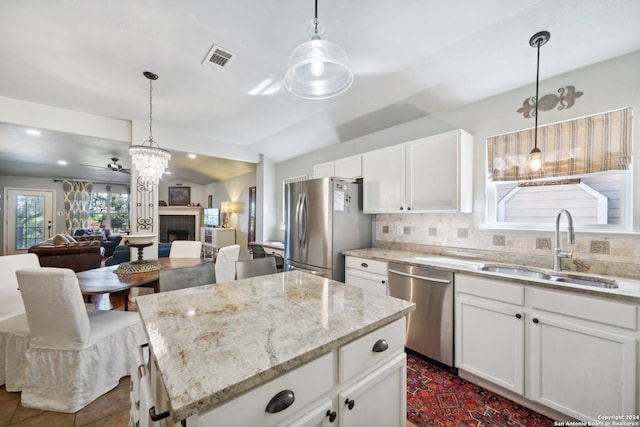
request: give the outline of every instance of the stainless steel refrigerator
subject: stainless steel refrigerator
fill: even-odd
[[[319,178],[287,184],[285,188],[285,218],[286,222],[285,243],[285,270],[302,270],[321,276],[344,282],[345,267],[343,251],[353,249],[371,247],[372,218],[362,212],[362,183],[358,181],[350,181],[337,178]]]

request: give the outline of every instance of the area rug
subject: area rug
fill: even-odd
[[[553,420],[482,388],[412,355],[407,355],[407,418],[413,423],[420,427],[496,427],[500,426],[519,427],[546,427],[555,425]]]

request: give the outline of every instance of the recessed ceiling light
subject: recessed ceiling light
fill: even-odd
[[[188,157],[192,159],[195,159],[197,156],[194,154],[188,154]]]
[[[62,165],[67,165],[67,161],[63,160],[59,160],[58,159],[57,164]]]
[[[26,132],[27,133],[31,135],[41,135],[41,132],[39,130],[31,129],[27,129]]]

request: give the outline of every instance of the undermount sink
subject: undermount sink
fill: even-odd
[[[615,289],[619,287],[614,280],[602,279],[581,278],[569,277],[553,277],[552,280],[559,282],[581,285],[603,288]]]
[[[521,277],[540,279],[551,279],[551,275],[539,271],[516,267],[490,265],[486,265],[481,268],[482,271],[492,272],[507,275]]]

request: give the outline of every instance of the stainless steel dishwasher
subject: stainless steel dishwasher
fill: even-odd
[[[388,272],[389,295],[416,303],[416,310],[407,315],[407,333],[405,346],[409,349],[448,366],[453,367],[454,362],[453,317],[454,294],[453,289],[453,273],[426,267],[395,263],[389,263]]]

